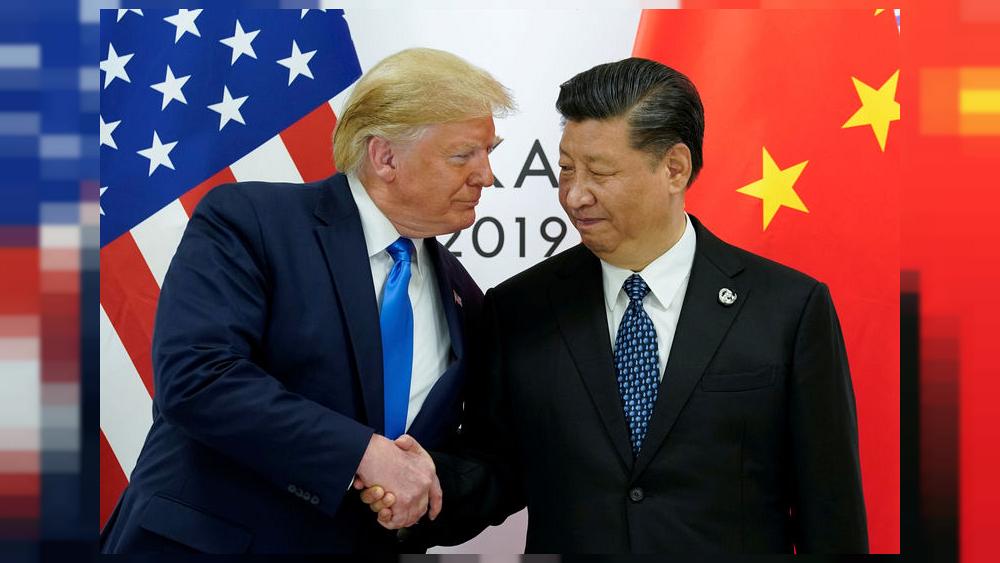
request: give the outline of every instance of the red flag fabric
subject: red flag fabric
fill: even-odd
[[[919,506],[924,532],[924,557],[975,563],[995,562],[998,509],[1000,505],[1000,447],[1000,417],[996,335],[1000,304],[988,292],[1000,274],[996,213],[1000,198],[997,188],[997,170],[1000,157],[1000,17],[1000,4],[993,0],[961,0],[957,2],[909,2],[903,10],[903,71],[908,77],[901,92],[906,111],[902,178],[906,196],[902,211],[901,269],[918,275],[914,291],[919,293],[919,373],[920,377]],[[944,175],[929,174],[929,163],[940,162]]]
[[[687,207],[722,239],[805,272],[828,284],[842,323],[857,401],[862,469],[872,552],[898,553],[900,528],[899,294],[900,191],[897,84],[908,77],[899,75],[899,35],[893,10],[831,10],[644,10],[633,54],[657,60],[688,75],[699,89],[705,108],[704,170],[688,192]]]

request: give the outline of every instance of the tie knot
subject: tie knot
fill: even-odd
[[[407,262],[412,262],[412,258],[415,252],[415,247],[411,239],[401,237],[395,241],[386,249],[392,258],[394,262],[398,262],[402,261]]]
[[[625,291],[631,301],[640,301],[648,294],[650,290],[648,286],[639,274],[633,274],[627,278],[623,285]]]

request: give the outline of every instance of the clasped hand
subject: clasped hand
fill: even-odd
[[[441,510],[443,494],[433,461],[430,456],[413,437],[405,434],[393,441],[376,434],[372,438],[359,467],[353,485],[356,490],[363,490],[360,497],[378,516],[379,523],[385,528],[393,530],[414,525],[425,513],[433,521]]]

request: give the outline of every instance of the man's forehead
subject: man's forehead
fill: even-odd
[[[492,141],[496,135],[492,119],[479,118],[468,120],[425,125],[425,137],[435,137],[453,142],[481,143],[485,140]]]
[[[488,138],[480,136],[469,135],[465,136],[460,135],[456,136],[446,137],[445,142],[448,147],[457,148],[478,148],[484,145],[492,147],[499,143],[503,139],[499,136],[494,134],[493,136]]]
[[[567,147],[561,142],[559,148],[560,155],[563,155],[581,159],[586,162],[591,163],[610,163],[614,161],[612,153],[609,149],[606,144],[601,144],[578,147],[573,146]]]
[[[564,127],[559,146],[560,155],[564,155],[590,162],[601,162],[614,163],[621,155],[622,151],[631,148],[627,135],[627,129],[623,129],[618,119],[606,120],[568,121]]]

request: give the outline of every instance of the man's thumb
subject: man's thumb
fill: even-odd
[[[395,443],[400,449],[407,450],[414,448],[417,444],[416,440],[411,436],[407,434],[404,434],[395,439]]]

